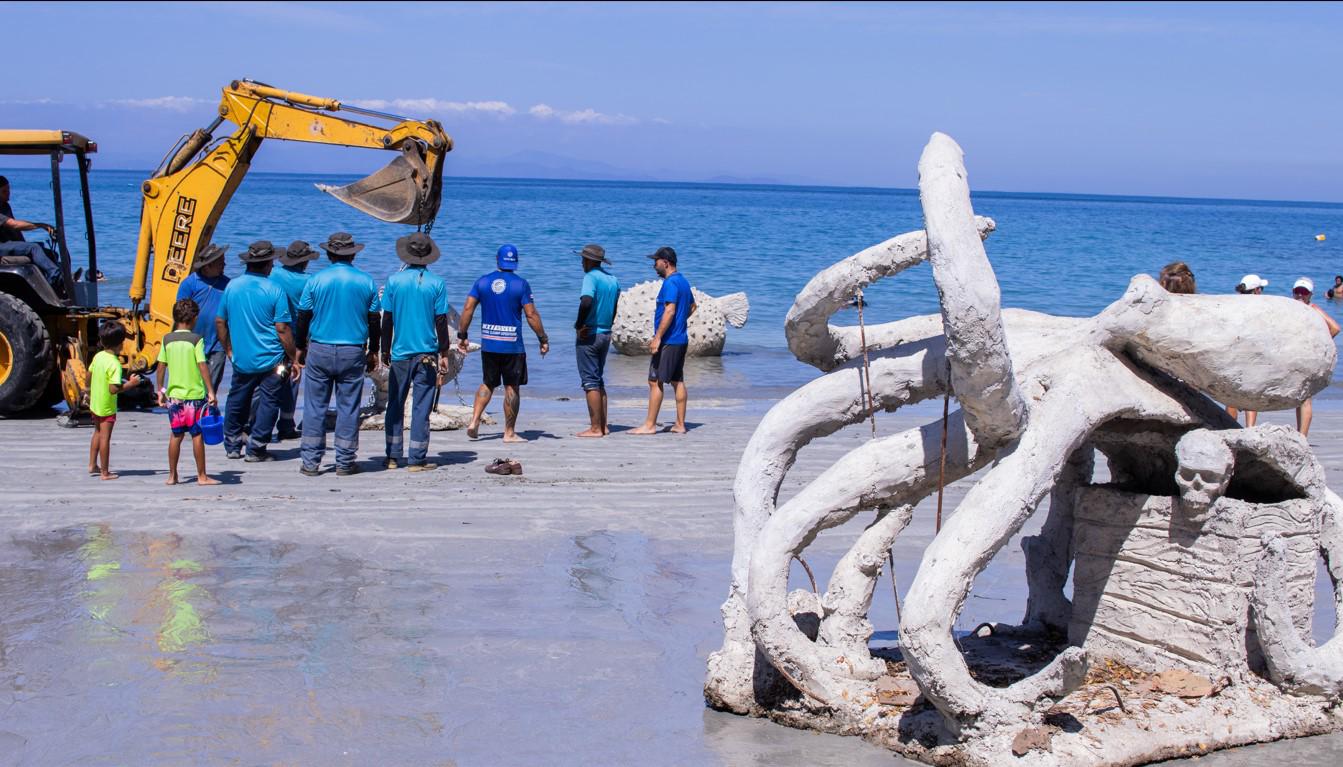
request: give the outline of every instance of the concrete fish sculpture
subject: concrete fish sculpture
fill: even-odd
[[[749,313],[749,303],[746,293],[740,292],[716,298],[700,290],[691,288],[697,308],[687,323],[689,341],[688,356],[718,356],[722,354],[728,325],[739,328],[746,323]],[[629,356],[649,355],[648,346],[654,330],[653,320],[657,296],[662,284],[661,279],[637,284],[622,292],[612,330],[612,343],[618,352]]]

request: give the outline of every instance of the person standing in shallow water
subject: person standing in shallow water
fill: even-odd
[[[523,313],[538,339],[542,358],[548,353],[549,345],[539,314],[535,307],[529,282],[515,274],[519,261],[518,250],[511,243],[499,247],[496,256],[497,270],[479,278],[469,291],[461,316],[458,333],[459,347],[464,354],[468,352],[469,329],[477,305],[482,309],[481,340],[481,361],[483,380],[475,395],[472,418],[467,428],[468,438],[478,438],[480,422],[494,391],[502,383],[505,389],[504,413],[505,417],[504,443],[526,442],[516,431],[516,421],[520,406],[520,388],[528,381],[525,349],[520,329]]]
[[[1178,261],[1169,264],[1162,268],[1158,280],[1162,287],[1170,293],[1181,294],[1196,294],[1196,283],[1194,275],[1186,263]]]
[[[381,327],[383,362],[389,368],[387,408],[385,414],[386,468],[394,469],[405,462],[404,433],[404,407],[407,396],[413,392],[408,471],[419,472],[436,469],[437,464],[426,460],[430,437],[430,418],[435,394],[448,368],[448,353],[451,347],[451,333],[448,323],[449,308],[446,281],[426,268],[440,258],[440,250],[428,235],[419,232],[397,239],[396,252],[407,268],[394,274],[387,280],[382,299],[383,310]]]
[[[1307,277],[1301,277],[1293,285],[1293,297],[1316,311],[1324,322],[1331,337],[1336,337],[1340,331],[1340,325],[1322,309],[1311,302],[1314,287],[1311,279]],[[1303,436],[1308,436],[1313,414],[1311,399],[1307,399],[1296,411],[1298,429]]]
[[[1246,274],[1236,286],[1237,293],[1244,295],[1261,295],[1269,282],[1261,278],[1256,274]],[[1254,427],[1257,422],[1257,411],[1245,410],[1246,422],[1246,427]],[[1237,408],[1228,406],[1226,411],[1234,419],[1238,419],[1239,415]]]
[[[584,274],[575,329],[577,336],[575,343],[577,366],[590,418],[589,428],[576,434],[579,438],[599,438],[609,434],[607,394],[604,385],[604,368],[610,346],[612,325],[617,309],[620,289],[617,278],[601,267],[611,265],[601,245],[587,244],[580,252]]]
[[[649,401],[646,422],[629,433],[643,435],[656,433],[657,419],[664,397],[663,384],[671,384],[674,390],[676,413],[676,421],[669,431],[682,434],[686,432],[685,418],[688,400],[688,394],[684,381],[684,365],[689,339],[686,323],[697,308],[689,282],[678,270],[678,256],[672,247],[663,247],[647,257],[653,260],[655,271],[664,281],[657,297],[654,319],[654,333],[649,345],[652,356],[649,369]]]

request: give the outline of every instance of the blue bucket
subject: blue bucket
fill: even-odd
[[[217,408],[212,407],[207,410],[207,414],[201,417],[197,424],[200,429],[205,445],[216,445],[222,443],[224,438],[224,420]]]

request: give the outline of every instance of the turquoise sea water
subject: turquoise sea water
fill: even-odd
[[[582,274],[575,251],[588,241],[604,244],[623,286],[656,277],[645,255],[663,244],[675,247],[691,283],[715,296],[746,290],[752,306],[748,326],[730,331],[725,357],[692,365],[690,384],[702,394],[721,397],[777,397],[817,375],[787,354],[781,323],[797,291],[819,270],[863,248],[922,225],[917,193],[912,190],[449,178],[434,233],[445,255],[433,268],[448,279],[453,304],[459,308],[472,280],[493,268],[493,252],[504,241],[516,244],[521,254],[521,274],[530,281],[554,348],[547,360],[538,360],[530,337],[532,392],[556,397],[577,390],[570,336]],[[1007,306],[1075,316],[1091,315],[1119,297],[1134,273],[1154,273],[1170,260],[1187,260],[1196,274],[1200,292],[1232,292],[1243,273],[1255,272],[1270,281],[1268,293],[1289,295],[1292,282],[1303,274],[1315,279],[1317,301],[1342,320],[1343,306],[1323,299],[1334,274],[1343,272],[1343,204],[1211,200],[985,192],[974,194],[975,212],[995,218],[999,228],[985,243]],[[368,245],[355,262],[381,281],[399,266],[392,243],[414,228],[377,222],[313,188],[315,182],[346,183],[355,177],[252,173],[246,178],[220,222],[214,241],[231,245],[231,257],[255,239],[322,241],[331,231],[346,230]],[[92,184],[100,266],[109,279],[99,287],[102,303],[126,305],[138,226],[140,172],[93,169]],[[868,290],[869,324],[937,311],[936,294],[926,264]],[[16,216],[50,220],[49,173],[44,170],[9,170]],[[74,174],[63,174],[68,228],[78,264],[83,262],[82,229]],[[642,394],[642,361],[613,358],[610,372],[618,393]],[[475,386],[479,370],[470,362],[462,383]],[[856,324],[851,312],[836,321]],[[228,273],[241,271],[233,260]]]

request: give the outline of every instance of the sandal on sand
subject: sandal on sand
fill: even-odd
[[[497,475],[509,475],[513,473],[507,460],[503,458],[496,458],[492,463],[485,467],[484,472]]]

